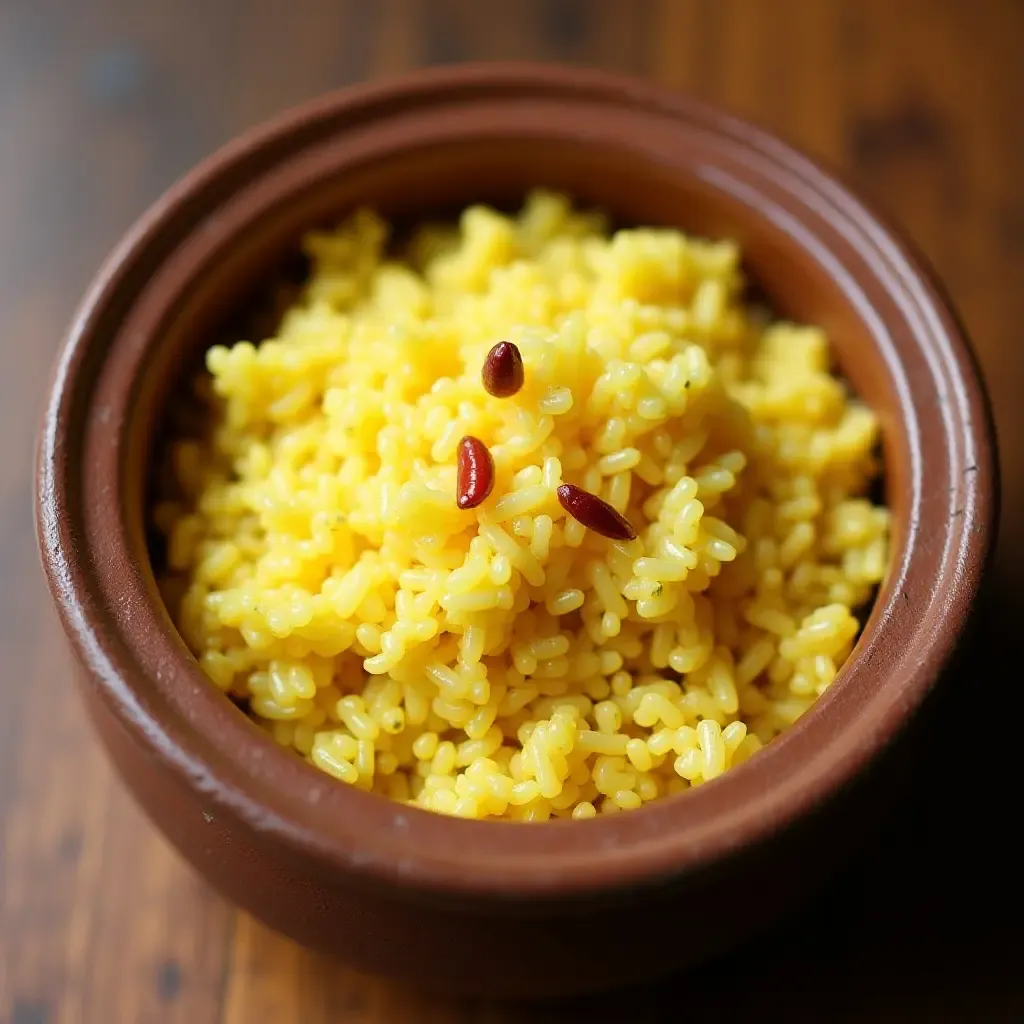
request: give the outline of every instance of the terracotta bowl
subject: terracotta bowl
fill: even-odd
[[[57,362],[39,446],[37,513],[42,564],[75,656],[84,703],[116,767],[152,820],[216,889],[276,929],[362,968],[453,991],[532,996],[620,984],[684,966],[744,937],[788,906],[835,865],[881,811],[900,769],[886,754],[945,670],[965,629],[993,539],[996,483],[991,419],[978,373],[955,316],[917,257],[834,177],[771,136],[700,103],[638,82],[577,69],[492,65],[434,71],[342,92],[306,105],[240,138],[209,159],[154,204],[103,266],[79,309]],[[629,813],[592,821],[530,825],[450,819],[377,798],[336,782],[279,748],[203,677],[158,597],[144,529],[146,468],[164,412],[187,366],[284,266],[301,233],[365,202],[401,221],[483,200],[512,203],[538,183],[563,189],[627,222],[671,225],[740,241],[753,276],[781,313],[828,329],[841,370],[882,418],[887,495],[895,516],[893,566],[851,660],[817,706],[759,756],[703,787]]]

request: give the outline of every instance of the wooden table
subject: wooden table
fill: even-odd
[[[142,0],[1,0],[0,5],[0,460],[0,815],[4,841],[0,883],[0,1020],[17,1024],[424,1022],[548,1020],[676,1020],[684,1014],[728,1019],[778,1002],[787,1020],[1024,1020],[1016,840],[1020,736],[1009,729],[1023,707],[1020,664],[997,670],[993,652],[1007,653],[1024,574],[1024,236],[1024,5],[1018,0],[466,0]],[[840,166],[891,211],[934,262],[960,307],[987,373],[1001,431],[1004,471],[1004,527],[991,612],[957,696],[971,707],[970,722],[944,717],[923,766],[920,794],[868,856],[813,906],[753,945],[697,973],[619,996],[527,1010],[423,996],[352,972],[295,947],[226,905],[189,871],[128,800],[86,729],[37,567],[29,501],[32,440],[49,364],[73,305],[103,254],[137,214],[198,157],[281,107],[346,82],[423,64],[510,57],[554,58],[641,73],[731,106]],[[700,942],[700,922],[680,920],[679,944]]]

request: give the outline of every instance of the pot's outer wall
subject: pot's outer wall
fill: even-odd
[[[850,786],[900,731],[933,687],[964,629],[994,537],[994,450],[988,405],[956,319],[915,257],[836,181],[775,140],[710,109],[642,84],[590,72],[494,66],[423,73],[394,83],[351,90],[295,111],[214,156],[156,204],[110,259],[84,302],[57,366],[39,451],[38,527],[44,568],[77,659],[87,706],[119,770],[147,812],[195,866],[228,896],[302,942],[333,950],[356,965],[464,991],[549,993],[638,980],[740,939],[835,866],[881,809],[872,797],[820,806]],[[367,201],[400,218],[484,199],[513,200],[534,184],[558,185],[628,221],[670,224],[739,238],[754,277],[786,315],[827,328],[841,368],[882,419],[888,495],[895,519],[893,564],[857,649],[834,686],[798,724],[753,760],[692,793],[594,822],[526,826],[453,820],[381,800],[337,783],[280,750],[203,678],[160,605],[144,541],[145,467],[163,410],[185,366],[286,257],[303,230]],[[699,922],[699,944],[642,941],[684,919]],[[874,792],[891,794],[895,774]]]
[[[357,969],[395,977],[424,988],[485,998],[534,999],[565,996],[637,983],[690,967],[757,935],[811,895],[870,841],[881,813],[905,787],[905,755],[893,765],[900,774],[881,786],[877,771],[791,829],[718,865],[663,883],[581,903],[552,900],[477,902],[409,898],[335,874],[327,875],[318,864],[272,834],[263,833],[229,813],[220,816],[200,810],[194,792],[167,774],[97,698],[90,678],[79,675],[79,687],[93,724],[116,768],[141,808],[192,866],[232,902],[304,945],[339,957]],[[699,943],[683,939],[699,934]]]

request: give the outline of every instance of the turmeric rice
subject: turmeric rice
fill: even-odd
[[[336,230],[312,232],[303,242],[311,274],[272,338],[211,347],[196,392],[208,398],[209,430],[173,439],[153,521],[166,540],[162,586],[171,614],[206,675],[282,745],[342,782],[443,814],[528,821],[617,813],[704,783],[746,760],[797,720],[834,681],[858,634],[858,618],[887,569],[889,513],[866,497],[878,468],[876,419],[833,372],[823,331],[773,320],[746,302],[738,246],[653,227],[610,231],[601,215],[576,210],[565,196],[538,190],[514,218],[482,205],[468,207],[455,225],[423,227],[400,252],[388,248],[388,227],[373,211],[358,211]],[[606,501],[637,532],[634,540],[609,540],[566,513],[556,495],[571,483]],[[466,435],[481,440],[493,460],[493,488],[476,508],[457,505],[457,447]],[[480,382],[484,359],[499,340],[521,352],[524,383],[514,395],[496,398]]]

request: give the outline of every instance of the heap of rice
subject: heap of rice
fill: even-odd
[[[338,230],[306,238],[313,273],[271,339],[210,348],[201,392],[211,393],[211,431],[169,446],[170,480],[153,516],[167,540],[164,594],[183,636],[214,684],[235,697],[278,742],[345,783],[447,814],[537,821],[617,812],[701,784],[744,760],[797,719],[833,681],[859,632],[854,610],[868,602],[887,567],[888,513],[863,497],[875,472],[876,420],[831,373],[827,341],[819,329],[768,321],[743,305],[737,246],[689,238],[676,230],[607,230],[599,216],[574,212],[564,197],[538,191],[515,219],[478,205],[465,210],[456,228],[424,228],[398,261],[386,257],[387,226],[371,212],[358,212]],[[565,514],[554,493],[564,480],[600,495],[635,526],[637,540],[613,543]],[[465,512],[456,506],[456,447],[465,434],[482,439],[494,457],[496,485],[484,504]],[[512,398],[494,398],[480,385],[483,360],[499,339],[519,346],[526,385]]]

